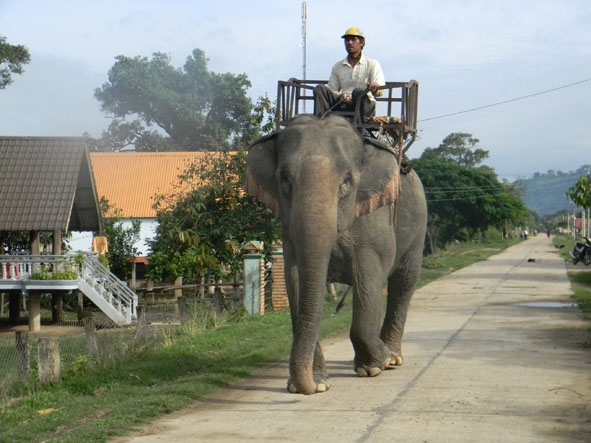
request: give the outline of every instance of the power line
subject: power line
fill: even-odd
[[[514,98],[486,105],[465,110],[442,115],[419,120],[419,122],[424,122],[448,117],[471,112],[492,107],[529,98],[536,96],[545,94],[578,85],[587,82],[591,81],[591,77],[587,79],[565,85],[546,90],[531,94]]]

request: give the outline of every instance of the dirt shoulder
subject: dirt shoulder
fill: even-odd
[[[570,298],[572,294],[564,263],[548,238],[537,235],[487,260],[455,272],[424,287],[415,294],[409,314],[403,347],[405,365],[374,378],[358,378],[352,370],[353,349],[346,336],[323,343],[333,385],[327,393],[305,397],[286,392],[287,362],[280,362],[188,409],[163,418],[131,436],[112,441],[117,443],[208,441],[224,442],[247,441],[328,441],[351,442],[381,441],[430,442],[588,442],[591,434],[591,349],[587,324]]]

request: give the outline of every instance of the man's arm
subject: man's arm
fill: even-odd
[[[383,96],[384,91],[377,88],[385,85],[385,77],[383,71],[379,62],[373,59],[370,71],[370,76],[369,80],[368,87],[374,96]]]

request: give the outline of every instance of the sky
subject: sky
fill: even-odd
[[[196,47],[206,52],[209,70],[218,73],[246,74],[253,85],[248,92],[253,101],[265,94],[274,101],[278,80],[304,77],[304,54],[307,79],[328,79],[332,65],[346,56],[341,36],[348,27],[359,26],[366,34],[365,54],[380,61],[387,81],[419,81],[419,137],[407,154],[412,158],[419,157],[426,147],[436,147],[452,132],[470,133],[491,156],[484,163],[494,168],[499,177],[511,181],[551,170],[569,172],[591,163],[591,0],[375,0],[367,4],[357,1],[307,0],[306,38],[303,46],[302,0],[115,0],[0,0],[0,32],[10,44],[27,46],[32,57],[22,76],[14,76],[14,83],[0,91],[0,136],[81,136],[85,131],[98,138],[111,121],[101,110],[93,92],[108,80],[108,73],[118,55],[149,57],[156,52],[170,54],[174,66],[180,68]]]

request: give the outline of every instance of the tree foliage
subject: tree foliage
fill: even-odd
[[[0,35],[0,89],[4,89],[13,82],[12,75],[15,74],[22,75],[24,72],[24,66],[30,62],[30,54],[27,48],[22,45],[12,45],[8,43],[6,37]]]
[[[103,142],[94,144],[94,149],[116,150],[128,144],[134,144],[137,150],[161,150],[210,151],[227,149],[233,140],[240,137],[248,128],[251,118],[252,102],[245,93],[251,85],[245,74],[215,73],[208,70],[208,60],[202,50],[194,49],[182,68],[173,68],[169,54],[154,53],[151,59],[137,56],[132,58],[120,55],[108,74],[108,81],[95,90],[95,96],[101,104],[101,110],[112,115],[116,119],[102,136]],[[130,123],[125,118],[137,118]]]
[[[426,148],[422,155],[424,159],[432,158],[452,161],[467,168],[474,168],[478,166],[489,157],[489,152],[476,146],[480,141],[471,134],[463,133],[450,133],[437,148]]]
[[[577,182],[567,191],[567,195],[570,200],[578,206],[586,209],[591,207],[591,174],[586,176],[581,176]]]
[[[413,160],[413,166],[423,181],[428,204],[428,232],[429,248],[432,252],[454,240],[466,241],[490,228],[505,229],[507,224],[513,225],[524,221],[528,215],[528,211],[516,190],[509,184],[500,182],[492,169],[485,166],[475,167],[488,157],[488,151],[473,149],[477,141],[469,134],[453,134],[445,139],[438,149],[426,150],[419,160]],[[469,140],[470,149],[457,148],[457,144],[451,140]],[[453,144],[456,148],[451,149],[446,148]]]
[[[169,280],[181,276],[187,281],[195,281],[205,274],[220,278],[228,272],[237,273],[242,265],[242,246],[249,240],[262,240],[268,248],[279,238],[279,226],[272,213],[254,199],[245,195],[243,188],[246,160],[245,151],[233,153],[219,153],[209,155],[193,165],[179,177],[179,183],[173,194],[159,196],[155,203],[159,224],[156,237],[152,244],[152,253],[149,268],[150,277],[155,281]]]

